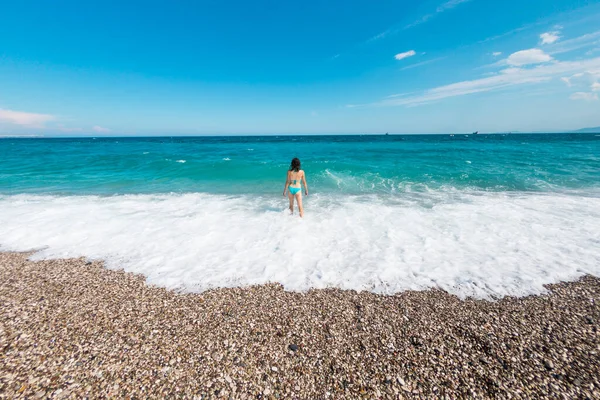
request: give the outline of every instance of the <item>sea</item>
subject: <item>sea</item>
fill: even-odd
[[[34,251],[33,259],[76,257],[105,261],[106,267],[144,274],[149,283],[184,292],[278,282],[291,291],[332,288],[392,294],[408,290],[439,288],[459,296],[489,299],[545,293],[545,284],[574,280],[586,274],[600,276],[600,134],[447,134],[435,135],[267,136],[80,138],[0,138],[0,251]],[[282,195],[287,171],[292,157],[299,157],[307,178],[309,195],[304,198],[305,218],[289,214],[287,198]]]

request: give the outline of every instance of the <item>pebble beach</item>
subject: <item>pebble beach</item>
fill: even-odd
[[[287,292],[279,284],[217,289],[197,294],[183,294],[146,284],[144,276],[106,269],[101,262],[73,259],[28,261],[29,253],[0,253],[0,398],[91,398],[288,399],[555,398],[600,398],[600,279],[588,275],[577,281],[547,286],[547,294],[521,298],[507,297],[493,301],[462,299],[440,290],[409,291],[390,296],[334,289]]]

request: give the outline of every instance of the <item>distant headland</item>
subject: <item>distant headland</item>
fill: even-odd
[[[600,127],[591,127],[589,128],[585,128],[574,131],[572,132],[579,133],[600,133]]]

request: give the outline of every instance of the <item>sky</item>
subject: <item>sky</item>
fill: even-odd
[[[566,0],[395,0],[215,1],[4,0],[0,11],[0,135],[88,136],[117,135],[328,134],[503,132],[558,132],[600,125],[600,1]]]

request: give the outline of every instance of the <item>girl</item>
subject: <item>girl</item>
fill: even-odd
[[[287,172],[286,182],[284,187],[283,196],[285,196],[287,191],[289,191],[289,198],[290,204],[289,209],[293,215],[294,199],[295,198],[298,206],[300,217],[303,217],[303,208],[302,201],[301,184],[303,184],[305,189],[305,195],[308,196],[308,189],[304,171],[300,169],[301,165],[299,158],[294,158],[291,162],[290,168]]]

